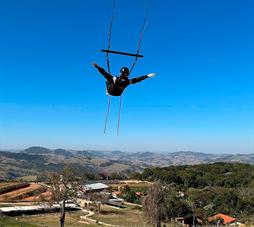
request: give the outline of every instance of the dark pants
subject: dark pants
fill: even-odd
[[[125,88],[126,87],[120,87],[113,83],[114,82],[107,81],[106,83],[107,93],[112,96],[121,96]]]

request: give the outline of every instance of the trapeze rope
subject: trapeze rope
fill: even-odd
[[[110,111],[111,97],[109,94],[108,101],[108,105],[106,117],[105,121],[104,130],[104,135],[106,132],[107,124],[108,120],[108,116]]]
[[[145,15],[142,28],[140,34],[138,42],[137,47],[136,55],[138,55],[141,49],[141,44],[144,33],[146,28],[148,24],[148,12],[151,2],[151,0],[148,0],[147,3],[145,11]],[[134,61],[132,65],[130,71],[130,75],[132,71],[133,70],[137,62],[138,58],[138,56],[136,56]]]
[[[120,126],[120,122],[121,110],[122,100],[122,96],[121,94],[120,99],[119,107],[118,118],[117,132],[117,136],[119,136]]]
[[[114,18],[115,6],[115,0],[112,0],[112,13],[111,18],[109,31],[108,36],[108,45],[107,49],[110,50],[111,40],[111,35],[113,22]],[[107,112],[105,120],[104,131],[104,135],[106,132],[107,124],[108,120],[108,116],[110,111],[111,97],[109,94],[108,101],[108,105]],[[109,53],[106,54],[106,58],[107,64],[108,72],[111,73],[110,70],[110,64],[109,57]]]

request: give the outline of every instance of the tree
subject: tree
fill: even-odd
[[[160,183],[156,182],[149,188],[147,195],[144,198],[142,203],[145,214],[151,224],[155,224],[157,227],[161,227],[161,222],[167,218],[166,202],[166,198],[167,194],[165,189]]]
[[[122,173],[114,172],[110,175],[110,179],[115,180],[123,180],[127,179],[125,175]]]
[[[101,205],[106,203],[110,197],[110,194],[109,193],[97,192],[94,192],[90,193],[90,198],[94,203],[97,209],[98,213],[102,212],[101,211]]]
[[[195,227],[195,212],[196,206],[195,201],[190,195],[186,200],[186,201],[188,205],[191,209],[192,213],[192,227]]]
[[[67,200],[70,200],[76,203],[77,193],[79,189],[79,186],[80,178],[78,179],[73,169],[66,167],[61,172],[57,173],[49,173],[47,174],[47,178],[49,182],[49,189],[52,195],[51,202],[54,203],[56,202],[60,204],[60,227],[64,227],[65,220],[66,204]]]
[[[197,216],[200,217],[200,216],[203,217],[205,216],[205,210],[204,208],[206,204],[204,200],[208,196],[207,192],[205,195],[201,189],[189,188],[186,194],[186,198],[185,199],[186,203],[190,209],[190,211],[192,215],[192,227],[195,227],[196,225],[196,220]]]

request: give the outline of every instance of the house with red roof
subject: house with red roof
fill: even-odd
[[[239,223],[238,223],[236,218],[226,215],[222,213],[219,213],[213,216],[208,218],[208,220],[209,222],[217,220],[219,221],[220,219],[222,223],[219,223],[226,226],[228,226],[237,224],[241,224]]]

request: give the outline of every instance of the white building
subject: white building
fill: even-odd
[[[110,189],[109,188],[109,186],[105,184],[101,183],[95,183],[91,184],[88,184],[83,186],[83,190],[86,192],[98,192],[106,190]]]

